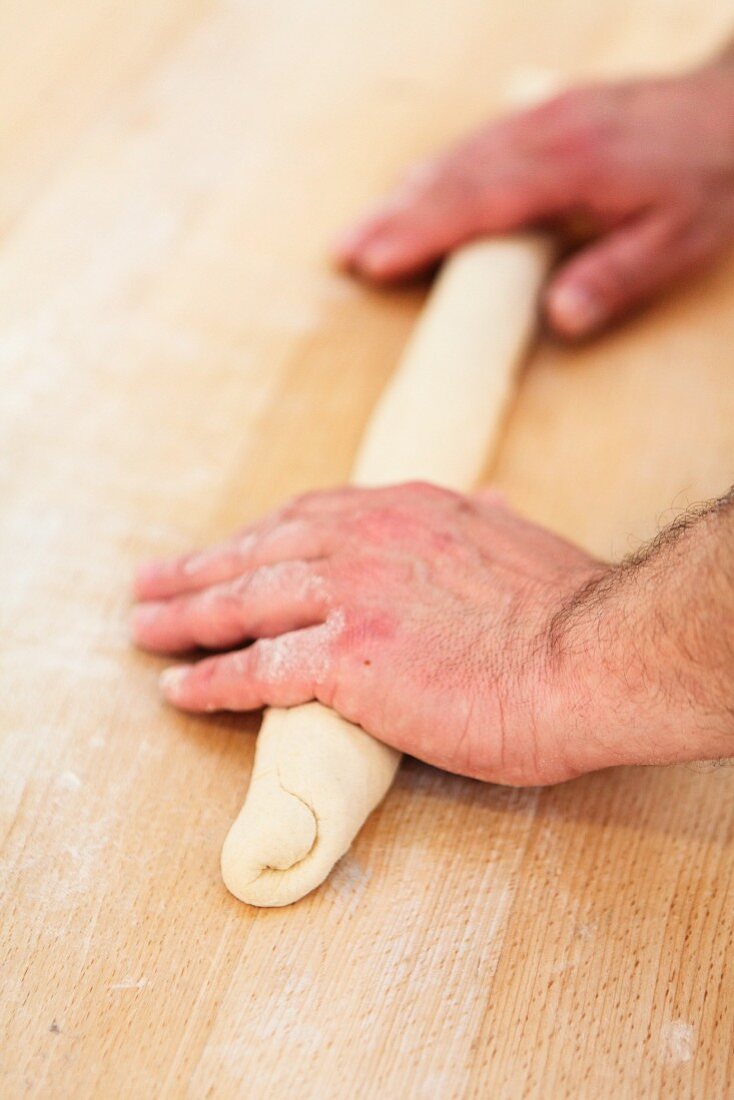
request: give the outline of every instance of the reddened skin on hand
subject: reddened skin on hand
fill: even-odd
[[[208,656],[164,671],[160,690],[171,704],[193,712],[289,707],[315,699],[394,748],[451,771],[486,780],[517,785],[549,784],[619,763],[654,763],[732,756],[731,649],[725,628],[733,616],[725,562],[734,538],[734,499],[731,494],[674,524],[637,557],[614,568],[515,513],[503,495],[492,489],[467,496],[415,481],[380,489],[344,488],[302,496],[212,549],[142,567],[144,599],[134,611],[133,630],[138,644],[156,653],[189,653],[197,647],[215,651]]]
[[[288,706],[316,699],[389,744],[439,766],[476,777],[514,783],[553,782],[576,773],[553,734],[537,745],[527,717],[545,692],[543,638],[546,623],[561,599],[604,567],[577,548],[517,516],[495,489],[467,497],[420,482],[373,490],[351,488],[303,496],[226,543],[196,555],[142,567],[144,600],[133,613],[133,633],[138,644],[153,652],[187,654],[197,647],[230,650],[163,672],[161,691],[173,705],[192,711]]]
[[[541,225],[555,228],[561,234],[580,221],[594,228],[594,235],[560,266],[547,287],[543,304],[548,322],[559,335],[573,339],[592,334],[658,295],[675,281],[709,263],[734,240],[734,65],[724,59],[683,76],[577,88],[534,108],[492,122],[431,161],[412,170],[393,194],[340,237],[334,248],[335,261],[349,271],[380,283],[422,271],[471,238]]]

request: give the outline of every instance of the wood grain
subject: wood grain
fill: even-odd
[[[1,1096],[34,1097],[728,1097],[734,1088],[733,859],[734,771],[686,768],[610,771],[543,792],[481,786],[411,763],[324,888],[287,911],[253,911],[230,898],[219,880],[218,850],[246,786],[256,720],[184,718],[158,703],[155,662],[127,646],[128,577],[137,558],[216,538],[295,491],[344,480],[362,427],[416,316],[421,290],[371,293],[331,273],[323,255],[331,234],[410,162],[488,115],[517,66],[558,69],[570,78],[684,65],[726,35],[731,14],[712,1],[497,3],[198,2],[53,4],[0,2],[0,207],[0,622]],[[522,509],[603,554],[622,555],[682,506],[730,485],[734,466],[734,260],[614,334],[581,351],[544,345],[528,368],[493,475]]]

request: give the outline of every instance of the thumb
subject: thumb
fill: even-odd
[[[613,231],[566,262],[552,279],[545,293],[544,309],[551,327],[562,336],[574,338],[592,334],[653,297],[677,278],[694,269],[715,250],[715,241],[707,236],[687,212],[664,210],[648,214]]]

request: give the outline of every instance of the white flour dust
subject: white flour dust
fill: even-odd
[[[325,623],[319,626],[291,632],[272,639],[261,639],[258,643],[257,675],[266,681],[273,683],[283,682],[296,675],[315,683],[322,681],[328,674],[332,658],[333,645],[343,631],[345,623],[344,612],[337,610],[329,615]]]
[[[662,1034],[666,1059],[671,1063],[678,1064],[689,1062],[694,1056],[694,1041],[695,1033],[693,1025],[681,1019],[676,1019],[664,1026]]]

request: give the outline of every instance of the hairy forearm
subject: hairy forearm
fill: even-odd
[[[548,637],[553,682],[565,685],[562,694],[553,689],[551,706],[564,706],[593,767],[614,763],[652,763],[734,756],[734,491],[717,501],[683,515],[637,555],[602,573],[575,595],[554,618]]]

